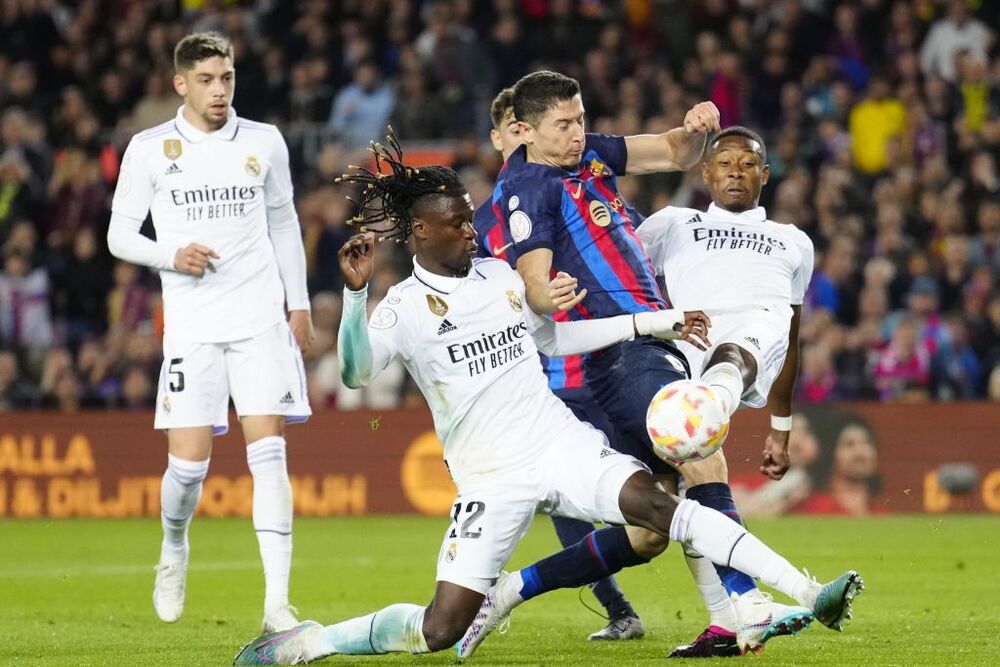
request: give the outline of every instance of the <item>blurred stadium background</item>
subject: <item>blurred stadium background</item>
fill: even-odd
[[[332,181],[392,124],[412,160],[449,163],[460,172],[477,205],[488,197],[501,160],[488,144],[489,104],[495,93],[535,68],[554,68],[581,80],[590,131],[632,134],[675,128],[693,103],[711,98],[727,124],[746,124],[766,137],[773,176],[762,197],[770,218],[804,228],[816,244],[816,270],[803,312],[803,350],[791,481],[762,487],[755,468],[767,415],[741,413],[726,450],[746,514],[797,512],[863,515],[897,512],[1000,511],[1000,3],[986,0],[300,0],[248,2],[217,0],[4,0],[0,13],[0,517],[157,517],[164,448],[151,428],[163,324],[157,276],[112,259],[105,245],[110,203],[124,147],[134,133],[173,117],[179,103],[171,85],[173,45],[188,31],[214,29],[232,38],[236,51],[236,109],[244,117],[278,124],[290,146],[318,340],[306,357],[314,421],[290,432],[290,461],[299,516],[444,512],[453,496],[422,399],[400,365],[360,392],[340,386],[335,348],[342,287],[335,252],[348,235],[349,191]],[[250,482],[236,435],[217,448],[200,511],[210,516],[248,516]],[[646,214],[668,204],[702,207],[709,203],[697,168],[688,173],[622,178],[621,192]],[[410,271],[405,247],[384,252],[371,291],[373,302]],[[22,534],[14,520],[0,525],[11,541]],[[0,561],[0,578],[21,576]],[[999,540],[996,522],[979,529]]]

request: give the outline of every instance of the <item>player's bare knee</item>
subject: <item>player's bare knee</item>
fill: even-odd
[[[728,482],[728,469],[725,457],[721,448],[704,460],[687,462],[681,469],[687,488],[702,484],[716,482]]]
[[[283,436],[286,422],[286,417],[282,415],[248,415],[241,418],[241,426],[244,436],[245,442],[249,444],[253,443],[263,438],[275,436]]]
[[[752,354],[747,350],[734,343],[722,343],[715,348],[705,369],[720,363],[731,363],[739,369],[745,386],[751,386],[756,378],[757,370],[756,361]]]
[[[631,546],[634,552],[639,556],[648,560],[660,555],[668,546],[669,539],[665,536],[644,528],[632,526],[626,526],[626,531]]]

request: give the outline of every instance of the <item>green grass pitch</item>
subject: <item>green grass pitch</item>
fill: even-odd
[[[192,555],[185,615],[176,625],[161,624],[153,613],[150,595],[160,535],[158,521],[0,521],[0,665],[228,665],[240,646],[257,635],[263,586],[255,539],[248,520],[198,520],[192,528]],[[1000,665],[1000,517],[947,515],[856,520],[794,517],[752,521],[752,530],[798,565],[805,565],[823,580],[851,567],[863,573],[868,587],[855,605],[855,620],[840,634],[816,625],[795,638],[777,638],[761,656],[740,659],[762,665]],[[304,616],[328,623],[375,610],[393,602],[426,602],[433,591],[434,560],[447,520],[410,517],[297,520],[291,595]],[[585,637],[603,622],[580,604],[580,591],[559,591],[518,608],[508,634],[491,636],[468,665],[632,665],[660,663],[675,644],[692,639],[704,626],[704,616],[676,544],[652,564],[622,573],[620,581],[647,624],[646,639],[620,643],[587,643]],[[557,547],[549,521],[542,516],[517,551],[510,566],[523,566]],[[427,656],[330,657],[322,664],[375,665],[385,663],[456,664],[452,652]]]

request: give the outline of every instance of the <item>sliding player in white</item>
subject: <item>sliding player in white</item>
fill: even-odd
[[[719,133],[709,146],[701,172],[713,202],[706,211],[673,207],[664,208],[647,218],[637,231],[658,273],[664,276],[670,303],[680,310],[696,303],[712,318],[714,345],[709,353],[681,342],[678,346],[688,358],[693,376],[713,386],[731,416],[742,403],[755,408],[771,405],[771,431],[766,439],[760,472],[772,479],[780,479],[788,469],[788,438],[791,427],[792,396],[798,369],[798,336],[801,307],[813,270],[813,244],[807,235],[792,225],[771,222],[757,202],[770,174],[763,140],[748,128],[730,127]],[[694,657],[705,646],[736,630],[732,605],[709,584],[716,578],[714,570],[698,554],[687,552],[688,562],[710,611],[710,627],[692,644],[677,648],[675,657]],[[761,595],[756,589],[742,595]]]
[[[184,100],[175,119],[134,136],[126,151],[112,207],[108,244],[115,257],[160,270],[165,313],[164,356],[156,404],[155,429],[167,430],[168,464],[161,488],[161,516],[164,533],[153,596],[155,611],[163,622],[176,622],[183,612],[189,547],[187,533],[209,466],[213,435],[227,431],[229,398],[233,398],[247,445],[247,459],[253,480],[253,518],[265,574],[264,630],[286,629],[298,623],[287,599],[292,547],[292,494],[287,472],[284,431],[286,422],[304,421],[311,413],[307,401],[300,349],[306,349],[313,337],[301,232],[294,206],[287,148],[276,127],[239,118],[231,106],[235,82],[232,45],[217,33],[195,33],[180,41],[175,50],[175,89]],[[141,236],[140,227],[151,211],[157,241]]]
[[[289,631],[262,636],[240,650],[234,664],[297,664],[336,654],[422,653],[450,648],[473,626],[486,594],[538,510],[584,520],[640,526],[688,545],[715,561],[730,564],[782,590],[819,614],[846,616],[851,596],[844,595],[846,579],[860,580],[853,571],[824,587],[803,575],[747,531],[713,509],[667,494],[639,461],[610,449],[602,433],[578,420],[550,390],[536,354],[577,354],[643,335],[677,338],[676,326],[689,341],[704,340],[705,322],[700,312],[658,311],[560,324],[534,314],[526,307],[524,282],[504,261],[473,258],[476,248],[472,203],[456,173],[447,167],[407,167],[395,142],[393,152],[376,146],[376,163],[390,170],[376,174],[362,170],[346,179],[362,183],[362,205],[370,210],[367,226],[404,240],[412,234],[416,252],[413,275],[392,288],[366,323],[367,285],[372,275],[376,235],[370,232],[352,238],[341,250],[340,263],[346,286],[339,341],[343,380],[352,387],[368,382],[394,358],[401,358],[429,403],[446,462],[458,490],[451,523],[438,554],[436,591],[430,605],[394,604],[372,614],[324,627],[310,620]],[[631,543],[628,528],[601,532],[603,541],[584,540],[565,551],[595,554],[587,568],[568,568],[565,585],[577,587],[654,556],[665,548],[665,540],[650,552],[648,540]]]

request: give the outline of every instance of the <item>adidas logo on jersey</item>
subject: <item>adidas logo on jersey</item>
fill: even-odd
[[[441,335],[457,330],[457,327],[451,323],[445,318],[441,323],[437,331],[437,335]]]
[[[760,351],[760,346],[759,341],[757,338],[751,337],[745,337],[746,342],[747,341]]]
[[[165,175],[170,175],[175,174],[183,172],[176,163],[172,163],[165,171]]]
[[[701,222],[700,214],[697,214],[685,222],[685,224],[690,224],[694,223]]]
[[[280,404],[285,405],[290,405],[294,403],[294,399],[289,391],[285,393],[285,394],[279,401]]]

